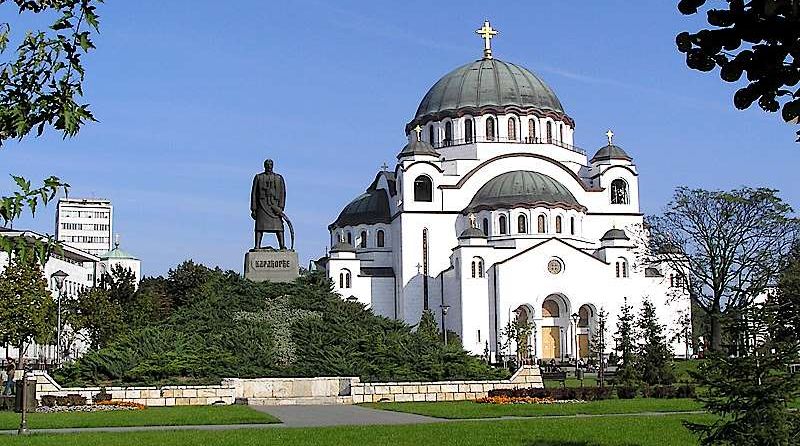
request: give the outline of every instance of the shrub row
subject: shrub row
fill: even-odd
[[[603,387],[552,388],[529,388],[495,389],[488,392],[488,397],[523,398],[550,398],[557,401],[572,400],[592,401],[612,398],[612,390],[616,391],[617,399],[633,399],[639,394],[646,398],[691,398],[695,396],[695,387],[687,384],[676,386],[645,386],[641,388],[631,386]]]
[[[51,407],[60,406],[60,407],[77,406],[81,406],[86,405],[86,397],[76,394],[69,394],[64,396],[45,395],[41,397],[41,406]]]

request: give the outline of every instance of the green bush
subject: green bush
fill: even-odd
[[[158,318],[124,317],[132,326],[104,348],[91,351],[71,365],[61,369],[56,377],[69,385],[97,383],[153,384],[214,382],[224,377],[323,376],[357,376],[367,381],[400,380],[495,379],[508,377],[507,371],[493,368],[466,352],[456,343],[442,344],[440,337],[423,330],[420,334],[407,324],[375,315],[361,304],[345,301],[333,293],[330,282],[321,273],[314,273],[287,284],[253,283],[230,271],[213,270],[188,262],[169,272],[169,277],[144,280],[131,306],[139,314],[160,314]],[[158,308],[146,308],[148,302],[157,302]]]

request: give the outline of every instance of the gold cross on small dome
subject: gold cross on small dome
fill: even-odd
[[[494,36],[498,34],[498,31],[492,28],[490,23],[487,18],[481,28],[474,32],[479,35],[484,39],[484,59],[492,59],[491,40]]]
[[[473,228],[477,227],[476,226],[476,218],[474,214],[470,214],[468,218],[469,218],[470,226]]]
[[[609,129],[605,134],[606,135],[608,140],[608,144],[611,145],[612,143],[613,138],[614,134],[612,130]]]
[[[418,124],[414,129],[417,135],[417,141],[421,141],[421,139],[422,127]]]

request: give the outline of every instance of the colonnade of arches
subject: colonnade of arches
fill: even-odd
[[[458,118],[450,118],[426,124],[422,139],[429,143],[434,147],[442,147],[479,142],[510,142],[533,143],[569,143],[571,139],[571,127],[564,122],[548,117],[528,116],[512,114],[498,115],[465,116]]]
[[[512,311],[511,316],[518,327],[527,327],[531,335],[523,337],[520,341],[521,345],[516,345],[513,351],[522,361],[537,359],[562,361],[567,359],[574,360],[577,356],[585,360],[589,357],[591,337],[595,331],[596,319],[596,310],[592,304],[583,304],[575,311],[567,297],[561,294],[552,294],[546,298],[538,309],[526,304],[521,305]]]

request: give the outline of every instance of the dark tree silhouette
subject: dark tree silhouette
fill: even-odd
[[[686,54],[686,63],[689,68],[706,72],[720,66],[720,78],[727,82],[737,82],[745,73],[748,84],[734,94],[734,106],[739,109],[748,109],[755,101],[764,111],[775,112],[781,108],[784,121],[797,123],[800,116],[800,89],[795,88],[800,80],[800,0],[727,0],[717,2],[721,8],[707,10],[707,20],[711,28],[698,31],[694,33],[682,32],[676,36],[678,50]],[[708,0],[679,0],[678,10],[685,15],[695,15],[706,4]],[[797,133],[800,143],[800,129]]]

